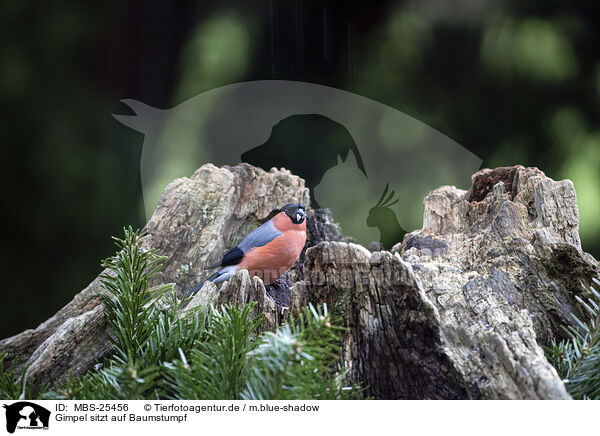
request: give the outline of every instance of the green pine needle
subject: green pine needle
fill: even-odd
[[[553,340],[550,347],[545,348],[546,354],[549,361],[556,369],[559,375],[564,381],[568,392],[574,399],[600,399],[600,295],[595,288],[591,287],[592,296],[587,302],[578,297],[577,299],[589,313],[591,317],[589,321],[585,323],[573,315],[573,325],[564,329],[570,338],[559,342]],[[595,284],[600,286],[600,281],[594,279]]]

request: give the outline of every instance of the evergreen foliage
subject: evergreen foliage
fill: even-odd
[[[5,352],[0,355],[0,399],[32,398],[33,394],[33,383],[24,377],[27,367],[22,370],[20,374],[16,374],[16,364],[18,363],[17,359],[12,360],[12,362],[8,366],[5,361],[7,356]]]
[[[325,305],[321,311],[309,306],[296,318],[272,332],[259,333],[263,315],[252,316],[254,304],[242,306],[228,305],[219,309],[200,307],[183,311],[186,300],[178,300],[171,285],[148,289],[148,281],[158,273],[165,258],[150,250],[142,249],[140,242],[145,235],[127,228],[124,239],[114,238],[118,249],[116,254],[102,263],[109,271],[101,277],[106,293],[104,300],[114,353],[98,368],[78,378],[71,377],[64,382],[50,387],[44,386],[34,393],[32,380],[15,373],[15,361],[5,371],[4,356],[0,356],[0,397],[8,399],[216,399],[327,399],[360,398],[362,390],[359,386],[344,386],[344,372],[335,371],[341,349],[339,335],[341,329],[332,322]]]
[[[298,318],[283,326],[274,334],[268,333],[263,335],[261,343],[251,352],[254,364],[251,370],[253,376],[249,378],[245,388],[241,395],[242,399],[268,399],[272,398],[289,399],[311,398],[316,399],[330,399],[345,398],[359,387],[342,387],[341,376],[332,377],[328,369],[334,366],[339,357],[338,334],[339,328],[332,326],[325,305],[323,314],[317,312],[313,306],[309,306]]]
[[[160,311],[158,302],[168,290],[172,290],[172,285],[162,286],[150,292],[148,288],[148,281],[157,274],[166,258],[157,254],[154,250],[146,250],[140,247],[140,241],[143,235],[138,231],[134,231],[130,228],[125,230],[125,239],[113,238],[118,249],[116,255],[103,261],[102,266],[110,271],[100,276],[103,287],[110,293],[102,295],[107,311],[107,323],[112,331],[111,341],[115,352],[115,359],[124,363],[128,363],[134,366],[137,361],[144,358],[148,348],[155,349],[153,339],[156,339],[155,328],[167,328],[160,323],[166,318]]]
[[[578,297],[575,297],[589,313],[592,317],[586,324],[573,315],[574,325],[565,328],[570,338],[559,342],[553,340],[551,346],[545,349],[548,360],[555,366],[560,377],[564,380],[567,390],[574,399],[600,399],[600,293],[592,286],[590,289],[593,295],[587,302]],[[594,279],[595,283],[600,286],[600,281]]]

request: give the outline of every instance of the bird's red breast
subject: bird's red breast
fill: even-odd
[[[246,253],[239,264],[239,268],[248,270],[252,276],[259,276],[265,284],[270,284],[292,267],[299,257],[306,242],[306,220],[299,224],[294,224],[284,212],[280,212],[272,219],[274,225],[282,234],[264,246],[253,248]]]

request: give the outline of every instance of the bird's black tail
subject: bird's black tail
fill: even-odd
[[[217,272],[213,274],[190,291],[187,294],[187,296],[191,296],[196,294],[203,286],[206,281],[214,281],[220,275],[220,271],[217,271]],[[222,266],[222,262],[218,262],[213,264],[204,267],[205,270],[212,269]]]
[[[217,271],[190,291],[188,292],[187,296],[191,296],[196,294],[204,285],[207,281],[211,281],[212,282],[221,275],[221,271]]]
[[[203,282],[202,282],[190,291],[188,292],[186,296],[192,296],[196,294],[203,286],[205,282],[204,280]]]

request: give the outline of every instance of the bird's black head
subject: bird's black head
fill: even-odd
[[[287,204],[281,208],[281,211],[286,213],[286,214],[291,220],[295,224],[302,224],[306,217],[305,211],[303,206],[299,204]]]

